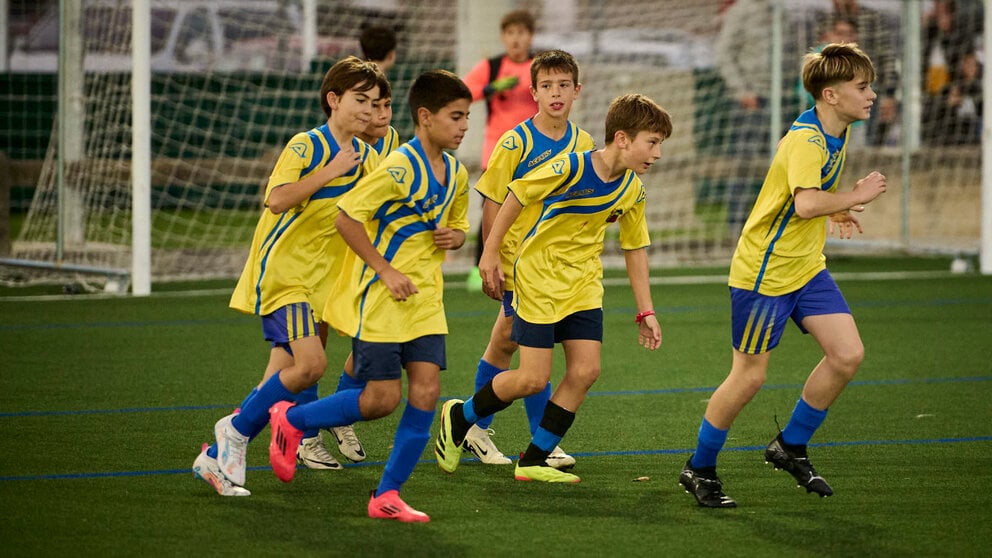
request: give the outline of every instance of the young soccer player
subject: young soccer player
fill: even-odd
[[[383,74],[379,87],[379,96],[372,100],[372,118],[365,130],[357,135],[360,138],[378,152],[381,161],[390,153],[398,147],[398,133],[391,125],[392,114],[391,85]],[[353,425],[330,427],[329,432],[333,435],[341,453],[352,462],[361,462],[367,457],[364,448],[354,430]],[[337,391],[363,388],[365,384],[354,377],[353,357],[349,354],[338,382]],[[298,404],[308,402],[297,399]]]
[[[263,336],[272,346],[263,382],[244,399],[237,412],[220,419],[215,426],[216,444],[204,449],[194,462],[193,473],[213,486],[222,496],[245,496],[245,455],[248,442],[268,424],[268,410],[276,401],[292,399],[317,383],[326,366],[325,350],[317,328],[323,319],[329,279],[335,276],[346,248],[331,225],[338,212],[336,201],[377,165],[376,152],[354,136],[366,128],[371,117],[371,99],[377,97],[380,73],[375,65],[350,57],[340,61],[327,71],[320,89],[321,104],[328,120],[323,126],[295,135],[284,149],[270,177],[266,191],[265,207],[257,225],[248,259],[230,302],[232,308],[262,317]],[[295,461],[298,448],[292,448]]]
[[[827,270],[822,252],[827,233],[838,229],[841,239],[863,230],[853,211],[858,212],[886,190],[886,177],[875,171],[858,181],[851,191],[838,192],[851,123],[867,119],[876,96],[871,86],[876,74],[870,58],[854,44],[828,44],[821,52],[806,54],[803,66],[803,86],[815,98],[815,107],[801,114],[781,141],[755,204],[745,225],[730,266],[733,358],[731,371],[709,400],[698,435],[698,446],[681,471],[679,481],[702,507],[735,508],[735,501],[723,493],[721,480],[716,475],[717,456],[736,417],[764,384],[771,350],[776,347],[790,317],[804,333],[811,333],[825,355],[809,376],[787,426],[768,444],[764,458],[778,469],[785,469],[809,492],[828,497],[833,490],[816,471],[807,457],[807,443],[827,415],[827,410],[856,373],[865,351],[849,307]]]
[[[538,104],[538,113],[504,134],[493,151],[487,168],[474,188],[484,197],[482,212],[482,240],[487,237],[499,208],[509,193],[508,183],[529,174],[562,153],[593,150],[596,144],[591,136],[568,119],[573,102],[577,99],[581,88],[578,65],[572,54],[559,50],[550,50],[536,56],[531,65],[531,93]],[[510,337],[513,320],[513,266],[520,239],[534,223],[538,206],[533,204],[514,224],[508,232],[499,251],[503,272],[506,279],[501,308],[492,329],[490,340],[478,365],[475,383],[475,390],[481,389],[499,373],[509,368],[517,344]],[[465,447],[486,464],[508,464],[512,462],[493,444],[488,431],[493,417],[483,417],[465,435]],[[537,431],[543,413],[551,394],[550,382],[540,391],[523,399],[532,434]],[[575,465],[575,459],[556,446],[549,457],[547,462],[558,469]]]
[[[435,451],[440,469],[451,474],[460,463],[463,437],[478,420],[508,407],[513,401],[544,389],[551,374],[554,343],[563,344],[566,372],[545,409],[540,425],[514,470],[517,481],[579,482],[579,476],[550,467],[545,460],[569,429],[586,394],[599,375],[603,324],[602,253],[606,227],[618,221],[628,274],[636,305],[640,345],[653,350],[661,345],[661,329],[654,314],[649,282],[647,247],[650,243],[645,216],[645,190],[638,175],[646,172],[661,155],[661,144],[673,131],[669,113],[643,95],[629,94],[613,100],[606,115],[606,145],[600,150],[566,154],[509,185],[510,192],[496,216],[480,262],[484,291],[491,296],[501,296],[505,285],[499,253],[504,238],[525,207],[538,206],[537,219],[518,249],[514,272],[514,318],[511,337],[519,346],[519,368],[499,373],[465,402],[453,398],[443,404]]]
[[[465,167],[443,149],[457,149],[467,129],[471,93],[460,79],[449,71],[435,70],[420,75],[410,89],[409,102],[415,122],[415,138],[389,155],[379,168],[339,201],[338,229],[352,249],[328,306],[335,310],[329,314],[331,326],[352,338],[356,378],[367,383],[364,388],[341,391],[305,406],[280,401],[271,408],[272,438],[269,458],[278,478],[288,482],[295,473],[293,448],[306,428],[326,428],[389,416],[402,399],[402,370],[407,370],[407,404],[397,428],[392,449],[378,488],[372,492],[367,509],[370,517],[412,522],[428,522],[429,516],[408,506],[398,495],[430,439],[430,429],[440,391],[440,371],[446,367],[445,350],[446,325],[441,267],[446,251],[462,247],[467,229],[468,175]]]

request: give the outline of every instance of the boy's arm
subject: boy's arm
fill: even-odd
[[[654,351],[661,345],[662,339],[661,329],[654,312],[650,288],[648,254],[646,247],[633,250],[625,250],[624,255],[628,278],[633,292],[637,310],[637,321],[639,328],[639,345]]]
[[[816,188],[805,188],[797,189],[794,194],[796,214],[800,217],[806,219],[830,215],[850,210],[863,211],[864,205],[872,201],[886,190],[886,177],[877,171],[874,171],[859,181],[851,191],[841,192],[833,192],[823,191]]]
[[[342,146],[340,150],[330,162],[309,176],[296,182],[284,184],[273,188],[268,197],[268,209],[275,214],[279,214],[295,207],[311,197],[318,190],[332,180],[348,172],[361,162],[361,154],[353,149],[353,143],[349,142]]]
[[[507,232],[522,210],[523,206],[512,190],[499,208],[485,242],[483,251],[479,263],[479,272],[483,281],[483,291],[489,296],[497,300],[502,300],[505,278],[502,269],[499,253],[500,247]]]
[[[410,296],[419,291],[409,278],[394,268],[390,264],[376,249],[371,242],[362,223],[350,217],[342,209],[336,219],[336,227],[341,236],[353,251],[373,269],[389,290],[395,300],[404,301]]]

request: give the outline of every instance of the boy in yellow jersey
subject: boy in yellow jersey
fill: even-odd
[[[443,149],[457,149],[467,129],[471,92],[456,75],[440,69],[421,74],[410,88],[409,103],[416,126],[415,138],[391,153],[373,173],[339,201],[338,230],[351,248],[328,305],[330,325],[341,333],[352,337],[356,379],[366,382],[365,388],[341,391],[304,406],[281,401],[270,409],[272,432],[269,458],[278,477],[288,483],[295,471],[294,447],[307,428],[327,428],[388,416],[402,400],[402,370],[408,373],[407,405],[402,415],[381,481],[368,502],[368,516],[409,522],[428,522],[429,516],[408,506],[398,495],[428,443],[440,387],[440,371],[446,368],[445,343],[447,328],[443,303],[442,265],[446,251],[462,247],[467,229],[468,170]]]
[[[871,86],[876,74],[870,58],[854,44],[833,44],[805,57],[802,72],[804,87],[815,98],[815,107],[801,114],[780,142],[763,185],[744,228],[731,263],[729,281],[731,295],[733,358],[730,374],[710,397],[699,432],[697,449],[685,464],[678,480],[702,507],[735,508],[736,502],[722,492],[722,483],[716,474],[716,458],[736,417],[764,384],[771,350],[777,345],[789,318],[805,333],[811,333],[825,354],[808,378],[788,424],[767,447],[764,458],[778,469],[786,469],[802,487],[821,496],[832,495],[832,489],[807,460],[807,444],[831,405],[858,370],[865,351],[849,307],[826,268],[823,250],[827,234],[837,229],[841,238],[850,238],[854,230],[863,230],[852,211],[859,211],[886,190],[886,178],[876,171],[858,181],[851,191],[837,191],[844,163],[850,124],[867,119],[876,96]]]
[[[499,251],[507,234],[526,208],[537,206],[537,216],[520,242],[514,266],[514,316],[511,337],[519,346],[519,368],[499,373],[467,401],[449,400],[442,406],[440,431],[434,448],[440,469],[451,474],[460,463],[463,437],[478,420],[508,407],[515,400],[544,390],[551,373],[554,344],[564,345],[566,373],[549,400],[538,428],[515,468],[515,478],[522,481],[579,482],[579,477],[547,465],[546,459],[568,430],[582,401],[599,375],[603,325],[602,253],[607,225],[619,222],[621,244],[638,313],[639,343],[652,351],[661,345],[661,329],[654,314],[650,290],[647,248],[650,242],[645,216],[645,189],[639,177],[661,156],[661,144],[673,131],[669,113],[643,95],[632,94],[619,97],[612,102],[606,117],[606,145],[600,150],[565,154],[509,185],[510,193],[497,213],[479,265],[486,294],[501,297],[505,285]]]
[[[379,87],[379,96],[372,100],[372,118],[365,130],[357,135],[379,153],[380,162],[399,145],[397,131],[390,125],[392,117],[391,85],[383,74]],[[330,428],[329,432],[333,435],[341,453],[352,462],[360,462],[366,458],[364,447],[355,433],[352,425],[343,425]],[[352,355],[348,355],[340,376],[336,391],[364,388],[365,383],[355,378]],[[297,399],[298,404],[308,402]],[[306,464],[301,456],[300,461]]]
[[[581,88],[578,64],[572,55],[560,50],[550,50],[537,55],[531,63],[531,93],[538,104],[538,113],[503,134],[493,151],[486,169],[474,188],[483,196],[481,242],[487,237],[499,208],[509,193],[508,186],[512,181],[527,175],[563,153],[593,150],[596,144],[591,136],[569,120],[569,114]],[[513,316],[513,265],[520,239],[534,223],[538,206],[532,205],[514,224],[504,239],[500,251],[501,263],[506,282],[502,299],[502,307],[493,326],[489,342],[478,365],[474,389],[479,390],[501,372],[508,369],[518,345],[510,339]],[[493,443],[488,433],[493,417],[483,417],[466,433],[464,445],[485,464],[507,464],[511,462]],[[545,408],[551,396],[550,382],[540,391],[523,399],[532,435],[537,430]],[[575,459],[556,446],[547,462],[558,469],[575,465]]]
[[[246,397],[236,413],[224,417],[215,424],[216,444],[204,448],[193,464],[194,474],[212,485],[222,496],[246,496],[250,494],[244,487],[247,443],[268,424],[268,408],[278,401],[292,399],[317,383],[326,368],[326,355],[318,327],[329,291],[328,279],[337,275],[346,247],[332,225],[338,213],[337,199],[356,186],[358,180],[377,166],[376,152],[356,137],[370,122],[372,99],[378,97],[378,84],[382,75],[374,65],[349,56],[327,71],[321,86],[321,105],[328,119],[324,125],[295,135],[284,149],[270,177],[265,196],[265,207],[256,228],[247,262],[230,301],[231,308],[261,316],[264,337],[272,346],[263,382]]]

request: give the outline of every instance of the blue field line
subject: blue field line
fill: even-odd
[[[161,470],[58,474],[40,475],[0,476],[0,482],[92,479],[130,477],[141,477],[182,474],[191,475],[191,468]],[[810,444],[809,447],[842,447],[888,445],[923,445],[992,442],[992,436],[971,436],[973,437],[918,439],[884,440],[861,440]],[[693,452],[692,448],[616,451],[586,452],[577,452],[570,454],[578,458],[647,456],[656,455],[687,455]],[[366,461],[359,463],[346,463],[342,465],[346,468],[384,466],[386,461]],[[760,451],[765,449],[765,445],[757,446],[742,446],[726,447],[721,451]],[[272,470],[268,466],[247,467],[247,471],[265,471]],[[437,464],[434,459],[421,459],[417,465],[426,465]],[[478,461],[474,458],[462,459],[462,463]],[[298,466],[298,470],[303,470],[304,466]]]
[[[111,414],[190,411],[225,409],[233,409],[238,405],[230,404],[177,406],[165,407],[139,407],[116,409],[75,410],[61,411],[28,411],[0,413],[0,419],[9,418]],[[849,386],[865,387],[870,386],[925,384],[992,382],[992,376],[971,376],[964,377],[909,379],[888,379],[851,381]],[[662,395],[692,393],[706,393],[715,391],[716,386],[699,387],[671,388],[648,390],[599,391],[589,393],[587,397],[653,395]],[[799,389],[804,385],[796,382],[796,384],[766,384],[762,390]],[[441,402],[452,398],[467,399],[466,395],[450,397],[442,397]]]

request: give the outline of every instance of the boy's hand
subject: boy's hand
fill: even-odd
[[[387,287],[395,300],[400,301],[404,301],[412,295],[417,293],[418,290],[412,281],[406,276],[391,266],[379,273],[379,278]]]
[[[435,247],[445,250],[459,249],[463,244],[465,239],[465,235],[463,231],[443,227],[439,227],[433,231]]]
[[[843,239],[845,238],[849,239],[853,237],[853,233],[856,228],[858,233],[863,233],[863,230],[858,219],[849,210],[829,215],[828,228],[828,234],[833,235],[836,229],[839,238]],[[864,207],[860,205],[860,209],[851,208],[856,211],[863,211]]]
[[[861,200],[860,205],[856,205],[849,209],[856,211],[864,211],[863,205],[872,201],[886,191],[886,177],[877,171],[873,171],[868,175],[857,182],[853,190],[854,192],[858,193]]]
[[[507,76],[490,82],[484,89],[484,93],[487,97],[500,92],[513,88],[519,82],[519,78],[515,76]]]
[[[503,297],[503,293],[505,285],[505,278],[502,268],[498,251],[493,251],[489,249],[484,249],[479,262],[478,268],[483,284],[483,292],[493,299],[501,301]]]
[[[351,143],[347,143],[346,145],[342,146],[340,150],[326,166],[329,170],[332,179],[343,175],[357,166],[361,161],[360,153],[356,152]]]
[[[654,350],[660,347],[662,341],[662,337],[660,325],[654,315],[650,315],[643,318],[639,325],[639,344],[645,348],[650,350]]]

